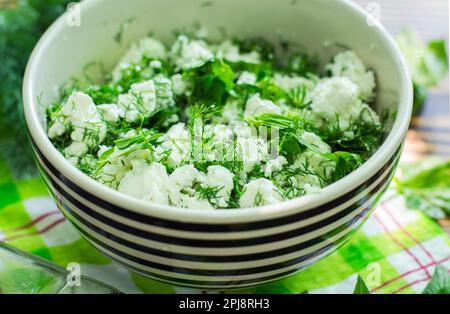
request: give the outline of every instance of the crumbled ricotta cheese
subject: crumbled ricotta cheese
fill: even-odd
[[[130,91],[126,94],[119,95],[118,100],[118,106],[120,110],[120,117],[124,118],[127,122],[133,122],[137,120],[141,117],[148,117],[152,115],[156,110],[156,92],[155,85],[153,80],[148,80],[143,82],[132,84],[130,88]]]
[[[65,119],[62,117],[57,117],[50,126],[47,133],[50,139],[54,139],[62,135],[66,132],[66,128],[62,121]]]
[[[251,181],[245,185],[243,194],[240,198],[239,202],[240,206],[244,208],[256,206],[261,206],[265,205],[274,204],[282,201],[283,197],[275,186],[272,181],[264,178],[260,178]]]
[[[269,153],[267,144],[264,140],[257,138],[241,138],[243,137],[237,139],[238,144],[237,151],[239,158],[243,161],[244,167],[244,171],[247,173],[251,172],[257,164],[259,164],[266,159]]]
[[[343,77],[333,77],[320,82],[312,92],[312,101],[311,108],[316,116],[324,119],[328,122],[333,121],[338,118],[340,128],[345,130],[349,128],[350,124],[352,118],[358,118],[362,110],[363,104],[359,97],[359,88],[347,78]]]
[[[181,207],[185,208],[206,209],[214,209],[207,199],[201,199],[193,187],[195,183],[199,181],[201,176],[200,172],[192,165],[187,165],[178,168],[170,175],[168,180],[167,187],[169,193],[169,197],[171,204]]]
[[[367,71],[361,59],[357,56],[355,52],[351,51],[347,51],[336,55],[332,63],[326,66],[327,70],[331,71],[332,75],[338,77],[345,77],[351,80],[355,84],[359,87],[360,98],[364,101],[369,101],[374,98],[375,78],[375,74],[371,71]]]
[[[176,66],[180,69],[189,69],[199,67],[208,61],[214,58],[214,54],[209,48],[207,44],[202,40],[193,40],[184,35],[180,35],[175,42],[171,50],[171,55],[172,59]]]
[[[326,158],[319,153],[313,152],[308,150],[299,155],[295,161],[292,166],[294,169],[298,169],[300,174],[296,176],[297,184],[299,188],[303,189],[305,184],[308,184],[312,186],[321,186],[324,184],[323,179],[328,179],[334,173],[335,167],[335,162],[331,160]]]
[[[120,111],[119,107],[115,104],[101,104],[103,105],[98,105],[97,108],[99,111],[101,115],[104,120],[110,123],[116,123],[119,119],[120,115]]]
[[[154,61],[151,61],[149,65],[150,65],[150,67],[157,69],[161,68],[162,66],[162,65],[161,61],[157,60],[152,60]]]
[[[257,116],[268,113],[280,114],[281,112],[280,108],[273,103],[273,102],[269,100],[265,100],[261,99],[259,94],[254,95],[248,99],[244,113],[244,116],[247,118],[253,116]]]
[[[276,158],[268,161],[265,166],[264,171],[264,173],[266,177],[270,177],[272,174],[274,172],[282,170],[284,166],[288,164],[288,162],[286,158],[282,156],[280,156]]]
[[[216,54],[219,59],[223,59],[227,61],[235,63],[242,62],[253,64],[259,64],[261,59],[259,54],[255,50],[249,53],[245,53],[241,54],[238,46],[232,43],[231,41],[227,40],[220,44]]]
[[[157,163],[148,164],[143,160],[131,160],[132,169],[125,173],[124,177],[122,178],[118,187],[118,191],[142,199],[159,204],[168,205],[169,203],[169,194],[166,188],[168,179],[168,176],[166,172],[166,168],[162,165]]]
[[[64,152],[67,157],[80,157],[85,154],[88,150],[88,145],[87,147],[86,143],[80,142],[72,142],[70,145],[65,148]]]
[[[186,92],[187,88],[187,85],[183,78],[181,74],[175,74],[171,76],[171,79],[173,91],[175,95],[181,95]]]
[[[160,147],[165,150],[170,150],[170,154],[168,158],[168,165],[172,167],[177,167],[184,161],[190,159],[191,147],[191,139],[190,134],[188,129],[184,123],[179,123],[174,125],[159,139],[160,143]]]
[[[256,74],[251,72],[245,71],[243,71],[239,77],[236,84],[241,85],[245,84],[249,85],[253,85],[256,83],[257,79]]]
[[[243,112],[238,100],[234,99],[232,99],[228,101],[227,102],[223,108],[221,116],[219,121],[225,123],[230,123],[241,120]]]
[[[320,137],[316,134],[311,132],[304,132],[301,136],[304,141],[315,148],[315,152],[316,151],[320,153],[330,153],[331,151],[331,147],[326,143],[322,141]]]
[[[234,176],[228,169],[221,166],[211,166],[207,168],[207,173],[205,176],[201,176],[199,181],[201,182],[203,186],[214,188],[220,188],[212,201],[217,207],[226,208],[228,204],[230,197],[231,192],[234,187],[234,182],[233,180]]]
[[[64,134],[69,125],[73,130],[71,134],[72,143],[64,149],[64,153],[67,158],[71,158],[71,162],[75,162],[75,157],[80,157],[87,153],[88,149],[98,145],[105,139],[107,130],[106,126],[102,119],[100,114],[92,99],[89,95],[79,92],[74,92],[62,107],[60,111],[60,116],[53,124],[48,131],[49,137],[52,138]]]
[[[162,75],[158,75],[153,78],[153,81],[155,86],[156,98],[157,110],[158,110],[174,106],[175,104],[173,97],[172,83],[171,80]]]
[[[150,37],[146,37],[139,41],[133,43],[131,46],[118,63],[114,70],[112,75],[115,82],[121,77],[121,73],[124,68],[128,68],[131,64],[140,62],[145,55],[150,58],[161,59],[165,59],[167,55],[166,50],[163,44],[159,41],[155,39]]]
[[[274,75],[274,80],[275,84],[285,91],[288,92],[300,87],[303,86],[309,91],[313,90],[315,88],[316,84],[314,81],[303,77],[295,76],[291,76],[280,74],[279,75],[278,73]]]

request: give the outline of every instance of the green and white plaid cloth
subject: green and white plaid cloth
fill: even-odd
[[[265,286],[235,291],[241,293],[301,293],[305,291],[312,293],[352,293],[358,274],[363,277],[373,293],[416,293],[422,291],[432,275],[436,265],[441,264],[450,269],[450,239],[439,225],[418,212],[407,210],[401,197],[389,190],[384,200],[361,230],[340,250],[298,274]],[[19,249],[40,256],[64,267],[73,262],[79,263],[83,274],[107,283],[125,293],[193,293],[201,291],[176,287],[150,280],[131,272],[112,262],[86,241],[79,234],[65,219],[49,196],[41,179],[37,178],[22,180],[14,180],[6,163],[0,159],[0,241],[4,241]]]

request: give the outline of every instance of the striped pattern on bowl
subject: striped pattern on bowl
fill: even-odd
[[[117,206],[86,191],[67,178],[49,162],[30,136],[37,163],[47,185],[57,204],[64,214],[86,239],[105,254],[129,269],[149,277],[172,284],[207,289],[225,289],[263,284],[295,273],[333,252],[348,240],[351,234],[359,228],[374,208],[391,181],[402,150],[402,145],[388,160],[384,166],[358,186],[342,195],[317,207],[288,214],[273,213],[261,216],[261,220],[243,221],[237,224],[221,224],[191,223],[161,218]]]

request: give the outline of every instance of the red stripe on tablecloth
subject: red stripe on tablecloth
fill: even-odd
[[[411,270],[404,273],[387,281],[383,283],[379,286],[371,290],[371,292],[375,292],[380,289],[385,287],[390,284],[400,279],[404,278],[409,275],[418,271],[422,270],[422,268],[418,268]],[[427,268],[441,264],[449,260],[450,260],[450,257],[447,257],[447,258],[434,262],[428,264],[423,267]]]
[[[23,234],[14,236],[12,236],[8,238],[3,239],[4,242],[15,240],[21,238],[29,237],[32,236],[41,235],[49,231],[66,220],[65,219],[64,217],[55,221],[46,227],[41,230],[39,230],[35,232],[27,234]]]
[[[410,287],[415,285],[416,284],[428,281],[430,280],[429,276],[428,278],[425,278],[417,280],[406,285],[400,288],[393,292],[393,294],[396,294]],[[448,270],[449,271],[450,273],[450,270]]]
[[[420,247],[424,252],[430,259],[432,262],[436,262],[430,251],[427,250],[422,243],[404,228],[403,227],[398,221],[395,217],[390,211],[390,207],[386,203],[382,204],[381,203],[381,208],[386,212],[401,232],[402,232]]]
[[[380,218],[379,218],[377,213],[375,211],[374,216],[378,223],[389,237],[412,258],[421,269],[422,269],[429,275],[428,271],[424,267],[417,256],[416,256],[405,246],[394,236]]]
[[[16,227],[11,229],[7,229],[4,231],[9,232],[19,231],[22,230],[27,229],[33,226],[44,219],[55,214],[59,213],[58,209],[54,211],[48,212],[37,217],[35,219],[28,223],[22,226]]]

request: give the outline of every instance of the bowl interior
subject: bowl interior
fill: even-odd
[[[395,61],[383,35],[367,18],[345,5],[344,1],[317,0],[313,1],[303,0],[292,1],[252,0],[203,1],[193,0],[136,0],[128,1],[126,7],[121,0],[112,0],[104,1],[95,0],[82,2],[81,6],[72,8],[49,32],[43,47],[40,47],[34,71],[35,77],[31,85],[32,94],[40,99],[33,104],[38,106],[42,126],[45,128],[45,107],[58,99],[58,89],[72,78],[86,75],[99,80],[103,72],[111,69],[132,41],[142,38],[151,32],[155,37],[169,44],[174,38],[173,32],[200,23],[208,30],[208,38],[221,39],[224,32],[230,36],[244,37],[260,36],[278,44],[281,39],[299,45],[305,52],[318,55],[320,61],[327,62],[336,53],[343,50],[342,45],[355,50],[369,68],[374,69],[377,75],[378,93],[375,109],[380,112],[382,108],[389,108],[392,112],[398,109],[402,81],[400,76],[399,66]]]
[[[244,0],[150,0],[129,0],[125,6],[122,0],[85,0],[57,20],[39,42],[32,55],[25,75],[24,86],[24,107],[29,131],[40,149],[59,171],[82,187],[99,197],[108,199],[114,203],[134,211],[143,212],[150,210],[155,215],[188,221],[212,221],[220,223],[245,219],[253,220],[261,214],[279,215],[287,211],[300,211],[317,206],[349,191],[371,176],[385,164],[402,143],[409,121],[412,105],[412,90],[411,81],[401,54],[388,34],[378,23],[348,1],[342,0]],[[282,39],[300,46],[305,53],[314,54],[326,64],[336,53],[344,50],[343,46],[353,49],[376,74],[378,87],[375,109],[380,112],[385,108],[398,113],[390,134],[381,148],[361,167],[338,182],[323,189],[322,193],[269,206],[232,211],[226,210],[205,211],[192,209],[188,211],[172,207],[148,203],[106,188],[73,168],[54,148],[45,134],[45,107],[58,99],[59,89],[72,78],[87,75],[94,79],[99,79],[114,66],[132,42],[150,34],[168,44],[174,40],[174,31],[199,23],[208,30],[208,38],[222,40],[224,31],[230,37],[262,37],[276,44]]]

